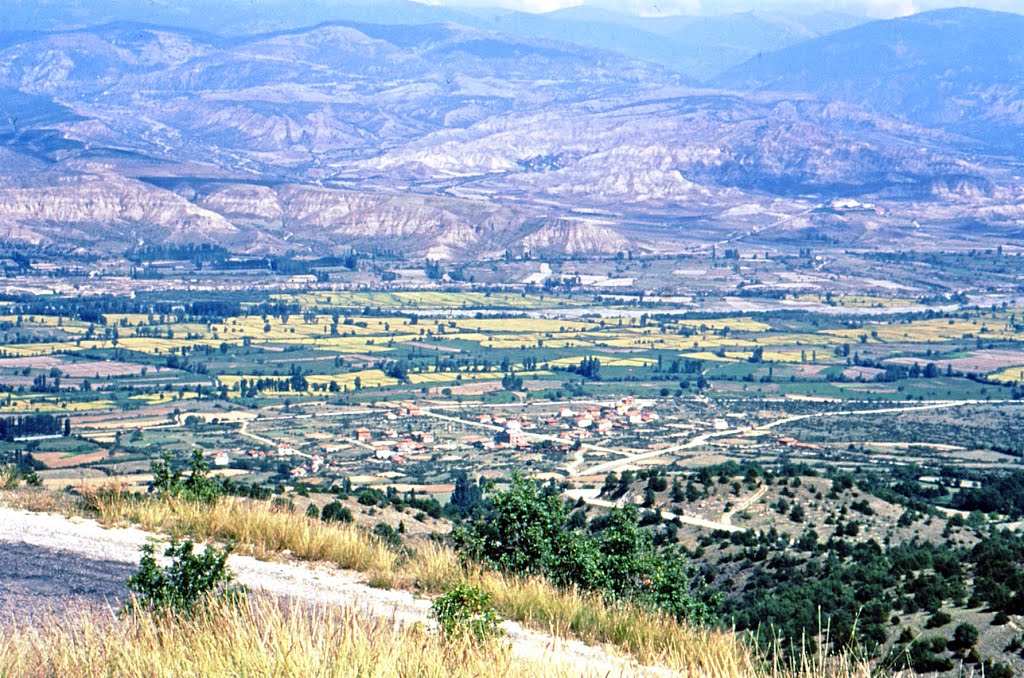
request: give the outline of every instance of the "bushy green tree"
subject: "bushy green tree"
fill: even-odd
[[[979,631],[974,625],[965,622],[959,624],[955,629],[952,637],[948,644],[949,649],[956,651],[966,651],[974,647],[979,638]]]
[[[326,522],[335,522],[350,523],[354,520],[350,509],[337,501],[332,501],[324,506],[321,512],[321,519]]]
[[[216,596],[234,596],[242,594],[242,589],[230,585],[234,576],[226,565],[231,548],[219,549],[208,545],[201,553],[195,553],[193,541],[187,540],[183,542],[172,541],[164,552],[164,556],[171,559],[171,563],[165,567],[159,566],[154,553],[154,545],[151,541],[142,547],[143,554],[138,570],[129,577],[126,584],[138,603],[145,608],[155,611],[168,611],[188,614],[194,612],[198,606]]]
[[[184,476],[182,469],[173,467],[173,458],[169,452],[165,452],[160,459],[151,463],[153,478],[150,484],[150,490],[162,498],[176,498],[204,503],[213,503],[224,494],[224,484],[209,476],[210,466],[201,450],[197,449],[192,453],[187,466],[189,472],[188,476]]]
[[[486,499],[484,512],[473,521],[457,526],[453,531],[454,542],[466,558],[512,573],[543,575],[559,585],[604,592],[612,600],[629,601],[667,612],[680,619],[702,622],[711,620],[713,596],[696,596],[691,587],[689,567],[680,553],[673,551],[660,551],[654,546],[651,532],[640,527],[637,509],[632,505],[614,509],[602,520],[593,534],[570,526],[568,511],[553,489],[540,487],[516,474],[508,490],[495,492]]]
[[[567,519],[567,512],[561,500],[554,494],[542,493],[535,484],[526,480],[517,474],[513,476],[509,491],[493,493],[489,498],[487,515],[453,531],[456,545],[470,558],[504,570],[520,573],[543,573],[556,557],[553,548],[564,529]]]

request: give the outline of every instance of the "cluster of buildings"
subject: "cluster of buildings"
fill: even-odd
[[[591,406],[578,410],[563,406],[557,414],[535,422],[524,417],[507,421],[504,417],[482,414],[477,418],[480,423],[505,427],[494,438],[494,446],[513,448],[528,447],[527,431],[550,434],[567,441],[578,441],[611,434],[616,429],[621,430],[659,420],[660,416],[656,412],[642,409],[631,396],[619,400],[614,406]]]
[[[538,440],[553,443],[564,451],[576,442],[606,435],[660,420],[659,415],[652,410],[646,409],[632,397],[625,397],[611,405],[592,405],[575,409],[568,407],[527,415],[508,417],[496,412],[476,414],[476,423],[495,432],[489,435],[461,438],[461,444],[492,450],[496,449],[525,450]],[[402,465],[414,456],[430,452],[437,442],[434,431],[410,427],[399,433],[399,426],[388,423],[403,417],[419,417],[427,414],[422,406],[404,403],[396,405],[389,403],[380,426],[359,425],[351,431],[351,438],[322,445],[319,454],[307,454],[287,445],[280,445],[274,450],[248,450],[247,455],[254,457],[299,457],[304,459],[290,470],[292,478],[299,479],[316,474],[326,466],[335,466],[338,462],[325,460],[325,456],[351,448],[353,444],[368,451],[367,462],[389,465]]]
[[[383,429],[383,438],[375,440],[373,431],[366,427],[359,427],[354,430],[354,440],[359,444],[370,447],[373,451],[373,460],[401,464],[405,463],[409,455],[426,451],[426,446],[435,442],[435,437],[432,432],[419,430],[410,432],[407,436],[401,436],[393,429]]]
[[[306,457],[306,461],[294,467],[290,470],[290,474],[293,479],[304,478],[312,474],[316,474],[323,468],[325,461],[322,455],[303,455],[301,456]]]
[[[245,451],[245,455],[253,458],[296,457],[305,458],[304,462],[292,467],[289,472],[291,478],[296,479],[305,478],[322,470],[325,464],[325,457],[321,454],[307,454],[289,445],[282,444],[271,450],[264,450],[250,449]],[[222,452],[213,457],[213,465],[218,466],[227,466],[230,461],[226,452]]]

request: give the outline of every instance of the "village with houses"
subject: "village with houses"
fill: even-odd
[[[337,409],[310,406],[285,413],[274,411],[250,420],[233,432],[221,422],[199,426],[192,434],[201,440],[207,433],[222,446],[208,451],[213,467],[239,481],[328,488],[345,480],[367,487],[412,489],[447,500],[453,474],[466,469],[475,477],[504,480],[514,471],[539,480],[553,480],[582,488],[598,486],[608,473],[628,469],[658,468],[670,472],[689,472],[703,466],[728,462],[777,463],[782,459],[821,459],[822,446],[773,430],[772,426],[790,415],[767,405],[756,410],[709,400],[666,401],[628,396],[605,401],[527,402],[510,405],[475,403],[458,405],[448,402],[378,401]],[[841,466],[845,457],[837,453],[832,460]]]

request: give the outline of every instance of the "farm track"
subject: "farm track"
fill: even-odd
[[[732,517],[738,513],[746,510],[764,496],[767,492],[768,487],[762,486],[749,496],[737,502],[735,506],[722,514],[721,524],[732,526]]]
[[[240,436],[246,437],[262,445],[272,448],[277,447],[277,443],[268,438],[249,432],[248,427],[249,421],[247,420],[241,422],[238,432]]]

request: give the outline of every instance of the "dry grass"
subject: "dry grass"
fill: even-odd
[[[408,588],[437,594],[459,583],[473,584],[491,594],[496,607],[506,617],[561,637],[576,637],[588,642],[614,645],[642,663],[669,667],[698,675],[750,675],[755,668],[749,652],[735,634],[688,627],[666,616],[625,605],[610,606],[600,596],[559,589],[542,579],[514,577],[475,567],[465,567],[453,550],[434,544],[425,544],[409,556],[401,555],[357,527],[324,523],[299,514],[272,510],[266,503],[228,498],[213,506],[177,501],[125,500],[114,494],[97,494],[89,500],[105,524],[132,524],[178,537],[191,536],[198,539],[236,542],[238,551],[268,558],[286,552],[297,558],[334,563],[343,568],[366,573],[370,584],[382,588]]]
[[[516,619],[527,625],[544,629],[559,637],[575,637],[592,644],[610,644],[646,665],[669,667],[689,675],[708,676],[752,676],[758,672],[758,666],[749,648],[735,634],[681,624],[672,617],[629,605],[609,605],[598,595],[555,589],[547,582],[538,578],[520,579],[486,571],[469,573],[469,581],[492,594],[496,607],[511,618]]]
[[[267,503],[227,497],[215,505],[127,498],[118,492],[99,492],[86,495],[85,504],[96,514],[100,522],[109,525],[132,525],[173,536],[236,543],[236,551],[270,559],[286,554],[303,560],[324,561],[364,573],[371,585],[382,588],[403,588],[438,594],[462,582],[488,591],[501,615],[557,637],[574,637],[589,643],[611,645],[643,664],[665,667],[693,676],[839,676],[868,675],[865,665],[846,657],[838,660],[809,655],[789,666],[767,664],[737,633],[684,625],[671,617],[629,605],[611,605],[598,595],[555,587],[541,578],[522,578],[464,564],[452,549],[428,542],[408,554],[397,552],[355,526],[326,523],[296,513],[274,510]],[[55,505],[32,499],[36,508],[65,512],[81,511],[83,506]],[[8,493],[7,503],[28,508],[27,492],[19,491],[20,500],[12,502]],[[38,496],[54,496],[39,491]]]
[[[72,498],[65,494],[60,494],[42,489],[15,486],[5,487],[3,480],[2,470],[0,470],[0,505],[35,512],[59,513],[66,515],[72,515],[77,512],[81,512],[80,508]]]
[[[174,537],[190,536],[197,539],[236,543],[236,551],[267,559],[286,554],[305,560],[332,562],[342,568],[364,572],[393,571],[400,556],[380,541],[354,526],[327,523],[309,518],[305,515],[272,509],[267,503],[227,497],[213,506],[177,500],[161,501],[123,498],[115,493],[100,492],[87,496],[88,505],[97,513],[99,522],[110,525],[136,525],[148,530],[162,532]]]
[[[448,642],[418,626],[401,626],[391,622],[367,619],[349,608],[328,608],[302,604],[285,605],[265,597],[251,597],[240,605],[217,604],[187,620],[139,611],[119,619],[111,615],[82,611],[11,631],[0,630],[0,677],[60,676],[64,678],[92,678],[98,676],[207,676],[292,676],[306,678],[385,676],[478,676],[484,678],[580,675],[546,656],[533,659],[513,658],[508,644],[498,641],[476,646]]]

